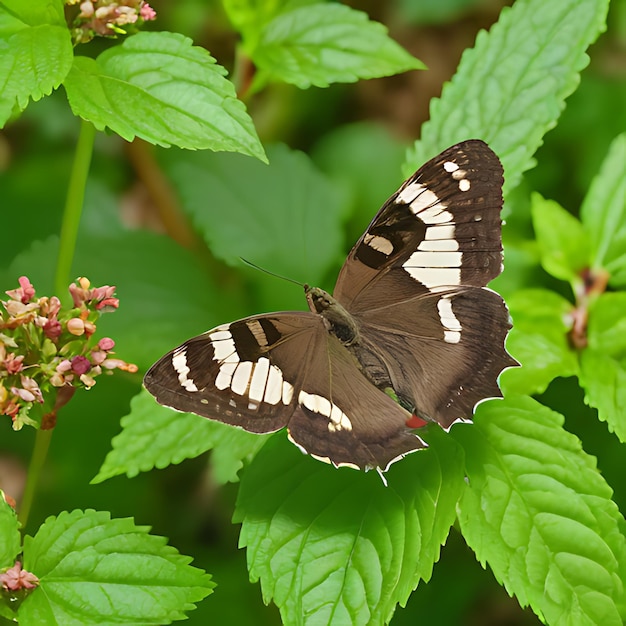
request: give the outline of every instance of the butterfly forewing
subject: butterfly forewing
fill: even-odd
[[[358,362],[324,326],[321,317],[308,313],[293,312],[256,316],[218,327],[186,342],[162,358],[146,374],[144,384],[160,403],[181,411],[191,412],[257,433],[273,432],[287,426],[290,439],[312,456],[337,466],[348,465],[360,468],[387,467],[390,462],[425,445],[423,441],[412,434],[405,425],[410,415],[385,394],[380,392],[359,370]]]
[[[502,271],[501,219],[503,171],[498,158],[483,141],[470,140],[449,148],[420,168],[384,205],[350,253],[341,271],[333,294],[348,310],[357,311],[364,309],[359,299],[374,288],[386,273],[397,267],[413,278],[412,295],[464,285],[484,286]],[[389,301],[404,295],[378,289],[378,293]]]

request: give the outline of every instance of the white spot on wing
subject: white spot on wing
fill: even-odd
[[[447,287],[460,285],[461,273],[460,268],[418,267],[413,267],[409,266],[405,263],[403,267],[409,274],[413,278],[417,280],[432,291],[436,291],[438,287],[444,289]]]
[[[186,351],[184,347],[183,349],[174,353],[172,357],[172,365],[178,374],[178,379],[182,387],[188,391],[194,392],[199,391],[193,380],[187,376],[191,369],[187,366]]]
[[[262,356],[255,365],[250,383],[250,387],[248,395],[250,400],[257,402],[260,402],[263,398],[266,387],[266,384],[270,367],[270,363],[268,359]]]
[[[421,220],[427,225],[438,224],[444,224],[449,222],[453,222],[453,215],[444,209],[447,208],[442,204],[435,204],[419,211],[414,211]]]
[[[456,163],[449,161],[445,162],[444,162],[443,166],[446,171],[450,173],[454,172],[459,169],[459,167]]]
[[[367,245],[376,250],[386,255],[390,255],[394,249],[392,243],[387,239],[381,236],[366,233],[363,241]]]
[[[469,179],[461,179],[458,184],[460,191],[465,192],[469,190],[471,186]]]
[[[283,379],[282,374],[280,369],[273,365],[269,369],[263,400],[269,404],[275,405],[280,401]]]
[[[294,391],[294,387],[288,381],[283,381],[282,386],[282,400],[283,404],[288,405],[292,400]]]
[[[223,363],[220,367],[218,375],[215,382],[215,386],[220,390],[223,390],[230,387],[232,376],[234,372],[237,367],[238,363],[233,363],[229,362],[227,363]]]
[[[209,335],[214,352],[214,360],[221,361],[225,361],[235,363],[239,362],[239,358],[237,352],[231,333],[227,330],[218,330]]]
[[[427,252],[446,251],[454,252],[458,250],[458,242],[453,239],[438,239],[430,240],[426,239],[418,244],[418,250]]]
[[[235,371],[232,379],[231,388],[232,391],[240,395],[244,395],[248,387],[253,366],[253,363],[249,361],[239,363]]]
[[[437,307],[441,322],[444,328],[444,340],[448,343],[460,343],[462,327],[458,319],[455,315],[452,309],[452,303],[449,297],[443,296],[438,300]]]
[[[302,390],[298,397],[299,403],[307,408],[311,411],[329,418],[328,428],[329,432],[336,432],[342,430],[352,431],[352,425],[349,419],[338,406],[332,403],[325,397],[315,394],[310,394]]]
[[[453,240],[456,245],[455,234],[455,224],[444,224],[442,225],[432,225],[426,228],[425,239],[429,241],[440,240]]]
[[[395,201],[397,203],[402,203],[409,204],[426,188],[419,183],[414,182],[408,185],[403,189],[399,193]]]
[[[462,253],[459,251],[440,251],[434,252],[418,250],[411,255],[403,265],[404,268],[413,267],[436,268],[442,267],[445,268],[461,267],[462,261]]]

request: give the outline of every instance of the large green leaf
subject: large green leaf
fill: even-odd
[[[39,577],[41,585],[26,598],[19,611],[19,623],[25,626],[48,625],[83,626],[94,624],[124,624],[128,625],[167,624],[186,617],[185,612],[193,609],[195,604],[209,594],[215,585],[207,574],[189,565],[191,558],[180,555],[174,548],[167,546],[165,538],[149,535],[147,527],[135,525],[131,519],[111,519],[107,512],[86,511],[62,512],[58,517],[49,517],[33,538],[26,536],[24,544],[24,567]]]
[[[183,207],[205,239],[213,254],[230,264],[240,264],[241,256],[267,269],[286,274],[292,278],[317,284],[331,267],[336,264],[342,253],[342,196],[328,178],[317,170],[305,154],[278,145],[268,148],[269,166],[239,155],[200,153],[168,153],[163,155],[163,163],[179,192]]]
[[[391,75],[413,69],[423,69],[424,65],[388,37],[387,30],[382,24],[369,20],[366,14],[336,3],[314,3],[280,13],[265,25],[256,41],[248,47],[248,52],[259,69],[258,81],[268,80],[289,82],[303,89],[312,85],[323,87],[336,82],[354,82],[358,80]]]
[[[14,109],[23,110],[27,106],[29,99],[37,100],[50,93],[63,81],[71,67],[73,57],[69,31],[61,21],[59,25],[58,15],[59,3],[54,3],[56,7],[44,7],[35,2],[31,3],[0,2],[0,86],[0,127],[4,126]]]
[[[606,269],[610,274],[610,285],[622,287],[626,286],[626,176],[624,172],[626,160],[626,132],[616,137],[611,146],[598,174],[594,179],[581,208],[581,219],[590,236],[592,251],[593,267]]]
[[[235,481],[244,461],[250,458],[264,445],[266,437],[249,433],[193,414],[180,413],[158,404],[147,391],[143,390],[131,401],[131,413],[122,418],[122,432],[112,440],[113,448],[106,458],[98,474],[91,482],[98,483],[124,472],[129,478],[154,468],[164,468],[171,464],[176,464],[188,458],[193,458],[210,449],[220,450],[216,466],[216,477],[219,482]]]
[[[605,27],[608,0],[562,0],[555,2],[540,0],[517,0],[512,7],[503,9],[499,20],[488,33],[483,31],[478,34],[474,48],[465,51],[457,71],[451,82],[445,85],[440,99],[431,101],[430,120],[422,126],[421,138],[409,152],[404,170],[406,176],[429,158],[456,142],[475,137],[486,140],[500,157],[505,167],[505,190],[513,189],[519,183],[522,173],[533,166],[532,156],[540,145],[544,134],[554,126],[564,106],[564,100],[578,85],[580,71],[589,63],[585,51]]]
[[[625,540],[619,529],[622,517],[611,498],[612,492],[596,468],[595,459],[582,452],[580,441],[562,428],[563,417],[527,397],[515,396],[499,401],[493,401],[479,405],[473,426],[456,426],[452,433],[466,450],[468,485],[457,508],[462,532],[482,564],[488,564],[499,582],[524,605],[528,605],[551,626],[622,625],[617,606],[623,601],[623,584],[618,574],[626,556]]]
[[[302,455],[282,437],[274,437],[258,454],[243,476],[234,520],[243,522],[239,544],[246,547],[251,580],[260,579],[265,600],[274,599],[286,624],[382,624],[388,622],[397,603],[404,603],[420,579],[428,580],[454,518],[454,506],[464,486],[461,457],[458,448],[441,433],[432,449],[411,455],[393,466],[388,474],[388,487],[374,474],[366,474],[347,468],[336,469]]]
[[[225,71],[205,49],[193,46],[191,40],[179,34],[162,32],[154,33],[142,32],[129,37],[122,44],[108,49],[95,60],[85,57],[76,57],[71,71],[64,83],[70,104],[75,114],[92,122],[100,131],[107,127],[129,141],[136,137],[163,146],[177,145],[182,148],[240,152],[266,161],[263,149],[243,103],[237,99],[233,84],[225,78]]]

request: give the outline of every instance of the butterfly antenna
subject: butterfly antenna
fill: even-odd
[[[288,277],[272,272],[253,263],[242,257],[240,257],[240,260],[247,265],[253,268],[271,276],[287,281],[300,286],[300,287],[304,288],[304,284],[297,281]]]

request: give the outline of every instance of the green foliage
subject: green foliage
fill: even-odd
[[[252,580],[260,579],[265,601],[273,599],[280,608],[284,623],[370,624],[387,622],[398,602],[404,604],[420,579],[428,580],[454,518],[454,507],[464,485],[462,457],[453,443],[437,432],[434,444],[428,451],[412,455],[388,473],[389,487],[375,473],[365,474],[346,468],[333,469],[302,455],[281,437],[275,437],[259,452],[242,481],[234,520],[243,522],[239,544],[248,548],[248,563]]]
[[[130,142],[135,136],[150,142],[168,147],[173,144],[184,148],[235,151],[266,160],[251,120],[245,111],[243,103],[236,98],[234,86],[225,77],[226,72],[204,49],[192,45],[191,40],[176,33],[139,33],[126,39],[124,43],[102,53],[96,60],[77,56],[64,83],[68,98],[74,114],[90,121],[101,131],[106,127]]]
[[[238,155],[199,153],[176,153],[165,155],[164,167],[179,192],[183,208],[216,257],[230,264],[239,264],[242,255],[267,269],[287,272],[296,279],[320,281],[326,271],[340,259],[342,248],[341,228],[342,208],[338,195],[331,182],[315,168],[306,154],[289,150],[285,145],[268,146],[269,166]],[[231,217],[228,221],[222,218],[226,206]]]
[[[621,516],[611,497],[612,492],[596,468],[595,460],[584,453],[578,440],[562,428],[563,417],[529,398],[511,395],[507,400],[487,402],[478,409],[473,427],[458,428],[453,434],[466,450],[466,468],[469,484],[458,504],[459,519],[464,536],[482,564],[488,563],[497,579],[524,605],[528,604],[551,625],[622,624],[617,604],[623,600],[623,583],[620,577],[619,564],[625,557],[626,541],[619,528]]]
[[[6,502],[4,493],[0,490],[0,535],[3,539],[0,543],[0,569],[11,567],[20,551],[20,540],[19,527],[15,510]]]
[[[407,176],[420,164],[448,146],[468,137],[482,138],[497,152],[505,168],[505,191],[517,186],[523,173],[534,165],[532,156],[540,145],[544,134],[554,126],[563,108],[565,99],[577,87],[580,71],[589,63],[585,50],[605,27],[608,0],[564,0],[560,2],[545,2],[541,0],[524,0],[504,9],[497,24],[488,32],[480,31],[474,47],[464,52],[456,75],[443,89],[441,98],[431,101],[430,120],[424,124],[420,139],[408,154],[404,171]]]
[[[505,271],[496,284],[507,297],[514,324],[506,346],[523,367],[506,370],[499,381],[507,399],[480,404],[474,424],[455,425],[448,434],[432,424],[424,432],[429,448],[397,462],[384,477],[328,466],[300,453],[281,433],[262,437],[156,405],[133,375],[73,400],[59,412],[51,464],[22,549],[16,513],[0,498],[0,577],[19,560],[41,583],[0,597],[0,615],[23,624],[163,624],[180,619],[214,588],[209,576],[126,516],[156,517],[155,527],[192,552],[236,591],[228,602],[203,604],[189,615],[190,623],[237,623],[246,575],[259,582],[264,602],[274,602],[285,624],[381,624],[424,619],[418,607],[437,580],[435,562],[452,558],[446,543],[452,526],[503,588],[547,624],[620,624],[626,618],[624,524],[623,454],[609,458],[610,443],[626,442],[626,138],[617,115],[606,115],[621,91],[591,73],[580,103],[565,110],[565,123],[543,140],[556,123],[588,60],[586,50],[605,28],[608,0],[516,0],[463,56],[456,75],[445,85],[404,164],[406,175],[438,151],[470,136],[488,140],[505,165]],[[388,36],[386,27],[342,3],[311,0],[223,0],[231,31],[218,10],[207,21],[203,3],[184,0],[169,7],[174,24],[186,10],[214,48],[211,52],[174,32],[138,32],[121,40],[77,45],[60,0],[0,0],[0,122],[25,114],[3,139],[9,147],[20,137],[0,185],[6,260],[0,269],[5,291],[26,274],[43,293],[53,289],[58,254],[73,260],[71,273],[116,286],[121,310],[102,320],[102,330],[116,340],[115,352],[145,371],[154,360],[192,335],[229,320],[270,309],[303,307],[301,289],[242,267],[239,256],[290,278],[330,287],[346,251],[399,180],[403,145],[379,124],[339,124],[337,119],[359,120],[381,105],[359,106],[355,90],[295,90],[388,75],[424,66]],[[74,155],[80,166],[95,152],[86,194],[64,147],[74,132],[74,115],[108,134]],[[398,10],[419,20],[444,20],[476,2],[453,0],[429,8],[404,0]],[[445,582],[439,594],[446,602],[480,604],[477,572],[464,571],[453,594]],[[91,486],[98,438],[111,438],[105,405],[122,427]],[[575,418],[585,410],[576,385],[606,427],[592,435]],[[158,235],[137,209],[146,190],[160,211]],[[48,517],[51,508],[86,508],[105,493],[115,514],[75,510]],[[249,568],[239,568],[229,521],[233,508]],[[138,478],[139,473],[176,464],[210,450],[210,472],[201,472],[205,459]],[[401,110],[411,101],[384,85],[385,108]],[[276,614],[251,605],[254,623],[275,625]],[[75,247],[59,236],[62,218],[79,232]],[[174,148],[153,150],[136,141],[123,154],[119,137]],[[558,133],[568,132],[576,151],[558,151]],[[51,482],[71,485],[60,507]],[[571,393],[554,401],[555,380],[560,377]],[[1,448],[33,445],[19,433]],[[454,622],[487,621],[457,609]],[[452,613],[431,604],[433,619]],[[576,194],[595,175],[582,203]],[[63,84],[63,92],[28,107]],[[117,211],[121,194],[126,193],[124,217]],[[33,460],[41,465],[39,432]],[[389,2],[390,23],[402,22]],[[541,166],[520,184],[537,159]],[[455,561],[438,565],[454,572]],[[608,147],[598,137],[616,137]]]
[[[222,424],[210,421],[193,414],[178,413],[166,407],[155,406],[153,397],[144,390],[132,400],[130,414],[122,418],[123,432],[112,441],[113,449],[107,456],[98,474],[92,482],[97,483],[124,472],[130,479],[139,473],[179,463],[187,458],[193,458],[210,449],[214,449],[213,465],[217,480],[221,483],[238,481],[237,473],[243,465],[243,461],[252,457],[264,444],[265,437],[234,429]]]
[[[380,24],[369,20],[366,14],[339,4],[323,4],[315,3],[282,11],[262,25],[260,32],[244,33],[255,43],[246,46],[247,41],[243,39],[246,50],[261,72],[257,74],[257,85],[262,85],[266,81],[283,81],[304,88],[311,86],[325,87],[334,82],[353,82],[361,78],[374,78],[414,69],[424,69],[424,65],[412,56],[387,36],[387,29]]]
[[[185,617],[184,613],[211,592],[214,586],[207,574],[189,565],[191,558],[182,556],[161,537],[149,535],[147,527],[137,526],[129,519],[111,519],[108,513],[89,510],[62,513],[57,517],[49,517],[34,537],[26,537],[24,543],[24,567],[39,576],[40,584],[23,603],[19,610],[20,625],[58,624],[77,625],[115,623],[136,624],[167,624]]]
[[[623,253],[626,248],[626,178],[624,174],[624,164],[626,160],[626,132],[615,138],[604,161],[585,198],[581,207],[581,219],[589,234],[592,251],[592,268],[597,269],[602,268],[609,272],[609,284],[617,288],[626,286],[626,260]]]

